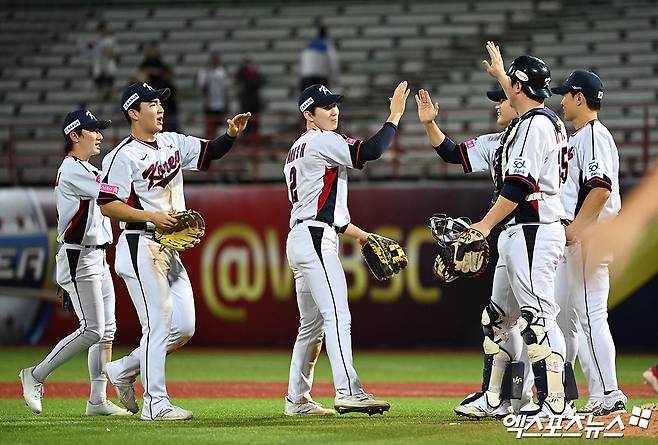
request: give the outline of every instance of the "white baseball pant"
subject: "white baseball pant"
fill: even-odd
[[[115,294],[108,264],[106,262],[104,249],[64,243],[56,255],[56,281],[69,295],[76,315],[80,321],[79,328],[59,342],[41,363],[34,368],[32,374],[37,380],[42,382],[57,368],[83,350],[88,349],[88,362],[91,384],[90,402],[97,404],[105,400],[107,380],[103,373],[105,365],[110,359],[113,338],[116,330],[115,311]]]
[[[299,223],[293,227],[287,238],[287,256],[289,264],[294,273],[298,306],[300,314],[300,325],[293,350],[289,377],[288,398],[294,403],[300,403],[311,399],[310,393],[313,381],[313,374],[316,354],[324,336],[335,387],[337,393],[352,395],[362,393],[363,389],[353,364],[351,337],[351,317],[348,305],[347,285],[345,275],[338,256],[339,243],[337,234],[333,228],[326,224],[310,220]]]
[[[556,296],[559,300],[561,309],[558,321],[565,336],[567,351],[566,359],[573,363],[577,355],[590,388],[590,398],[601,400],[605,394],[618,390],[615,361],[616,350],[607,319],[608,315],[607,308],[609,288],[609,273],[607,261],[597,264],[589,277],[585,277],[584,271],[586,262],[582,250],[581,245],[577,243],[566,247],[566,253],[558,276],[559,284]]]
[[[115,270],[124,280],[138,315],[142,329],[142,335],[139,347],[126,356],[112,363],[119,363],[118,380],[133,381],[140,372],[144,390],[144,400],[141,418],[152,419],[165,407],[169,404],[169,397],[166,389],[165,362],[167,353],[182,347],[194,335],[195,315],[193,293],[189,278],[177,251],[170,249],[161,249],[161,245],[153,240],[149,234],[142,231],[125,230],[119,238],[116,250]]]

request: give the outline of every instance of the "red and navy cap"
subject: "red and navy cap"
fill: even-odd
[[[111,120],[99,120],[87,109],[79,109],[67,114],[62,127],[62,130],[65,140],[71,132],[71,131],[83,129],[107,129],[111,124]]]

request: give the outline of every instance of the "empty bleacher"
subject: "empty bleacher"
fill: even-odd
[[[412,89],[427,88],[441,105],[440,125],[456,140],[496,130],[491,104],[483,93],[496,85],[480,67],[486,39],[500,41],[506,62],[524,52],[543,58],[551,67],[555,86],[575,68],[589,68],[600,74],[607,89],[601,119],[609,126],[619,145],[624,175],[638,174],[643,166],[646,146],[651,156],[656,155],[658,106],[658,2],[651,0],[565,2],[556,0],[374,2],[365,0],[354,2],[210,2],[190,3],[183,8],[172,2],[136,7],[130,2],[114,1],[104,8],[91,7],[85,2],[66,2],[80,7],[72,15],[69,8],[17,6],[0,8],[0,147],[6,159],[11,153],[16,169],[0,169],[0,183],[50,184],[60,160],[62,143],[60,124],[66,112],[84,104],[102,116],[112,117],[116,124],[106,132],[107,149],[128,134],[116,97],[111,102],[97,97],[90,76],[89,61],[82,48],[95,35],[98,24],[105,21],[117,40],[118,70],[115,84],[118,92],[134,76],[148,44],[156,41],[165,62],[172,66],[178,93],[181,126],[187,134],[203,135],[202,101],[195,81],[198,70],[206,64],[210,51],[219,50],[230,76],[245,57],[252,58],[268,81],[261,93],[267,108],[260,116],[261,136],[257,146],[246,146],[246,141],[207,173],[190,176],[190,180],[239,181],[279,180],[282,154],[294,139],[301,124],[296,108],[299,53],[320,24],[326,25],[341,59],[341,85],[337,88],[346,95],[340,130],[362,137],[377,129],[387,115],[388,97],[399,80],[409,80]],[[416,117],[415,104],[410,99],[395,150],[355,180],[448,178],[460,174],[460,168],[432,161],[436,158]],[[231,112],[238,112],[237,97],[231,94]],[[559,111],[559,97],[548,100],[548,105]]]

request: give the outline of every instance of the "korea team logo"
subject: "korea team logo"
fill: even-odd
[[[333,94],[331,92],[326,86],[322,85],[321,85],[318,90],[324,94],[327,95]]]
[[[525,177],[529,176],[530,171],[529,164],[529,159],[522,157],[517,157],[512,159],[508,165],[510,166],[510,170],[509,174],[514,175]]]

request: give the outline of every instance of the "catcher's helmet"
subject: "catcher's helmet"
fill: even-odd
[[[507,75],[511,78],[512,83],[519,82],[521,83],[525,92],[536,98],[543,99],[551,96],[550,86],[551,76],[548,66],[539,58],[527,55],[523,55],[514,60],[507,71]]]

